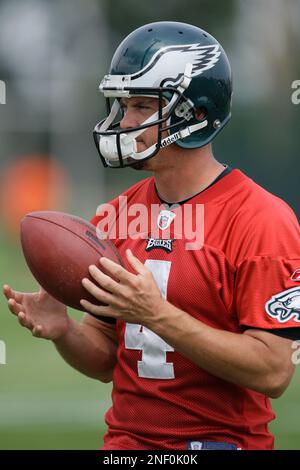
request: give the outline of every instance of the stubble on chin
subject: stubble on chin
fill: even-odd
[[[130,165],[132,169],[139,170],[150,171],[152,170],[151,165],[150,159],[148,160],[137,162],[132,165]]]
[[[165,149],[160,149],[160,151],[152,157],[145,160],[135,162],[134,164],[130,165],[132,169],[139,170],[150,171],[152,172],[156,170],[161,167],[161,157],[162,151]]]
[[[144,162],[137,162],[129,166],[135,170],[142,170],[144,167]]]

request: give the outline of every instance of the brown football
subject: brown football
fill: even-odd
[[[85,277],[92,279],[87,268],[92,264],[104,271],[99,262],[99,258],[104,256],[119,264],[123,264],[120,256],[114,244],[108,239],[103,239],[97,235],[96,227],[90,223],[76,216],[60,212],[46,211],[42,212],[33,212],[26,215],[21,222],[21,241],[24,255],[27,263],[33,275],[38,282],[48,293],[61,302],[70,307],[80,310],[84,310],[80,303],[80,299],[85,299],[95,304],[101,304],[83,288],[81,281]],[[114,320],[107,317],[100,318],[113,324]]]

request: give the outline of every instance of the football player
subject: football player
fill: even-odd
[[[286,203],[266,191],[240,171],[216,160],[212,151],[212,141],[228,122],[231,114],[232,82],[229,60],[219,42],[208,33],[195,26],[173,22],[158,22],[141,27],[125,38],[114,53],[109,72],[100,83],[100,89],[107,101],[108,116],[95,126],[94,138],[103,166],[113,168],[131,167],[149,171],[153,175],[136,184],[110,203],[116,217],[111,224],[102,205],[92,221],[103,231],[105,224],[111,228],[107,235],[114,241],[124,260],[124,268],[103,257],[101,262],[109,276],[93,265],[89,270],[95,282],[83,278],[83,285],[94,297],[107,305],[101,307],[83,300],[82,305],[88,313],[80,325],[68,317],[64,306],[51,299],[45,291],[34,294],[17,293],[8,286],[4,288],[10,309],[35,336],[51,339],[67,362],[85,374],[105,382],[113,381],[112,404],[106,415],[107,431],[102,449],[273,449],[274,439],[267,426],[274,416],[268,399],[280,397],[287,387],[294,372],[291,346],[294,339],[299,339],[300,311],[300,232],[296,217]],[[137,208],[147,208],[146,214],[136,222]]]

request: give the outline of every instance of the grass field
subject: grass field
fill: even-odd
[[[7,365],[0,365],[0,449],[95,449],[100,447],[105,428],[104,413],[110,404],[110,385],[105,385],[87,378],[73,370],[60,358],[51,342],[33,338],[27,330],[21,328],[7,309],[4,297],[0,295],[0,339],[6,343]],[[276,439],[276,449],[300,449],[300,403],[298,398],[300,389],[300,372],[298,367],[292,383],[284,396],[277,400],[273,400],[273,407],[278,417],[271,427]],[[16,289],[28,291],[33,290],[37,287],[24,262],[18,242],[9,239],[2,234],[0,238],[0,283],[8,282]],[[80,318],[80,313],[70,312],[74,318]]]

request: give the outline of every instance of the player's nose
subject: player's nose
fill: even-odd
[[[132,128],[139,126],[139,124],[134,112],[134,110],[128,109],[124,112],[123,116],[120,122],[120,127],[121,129]]]

